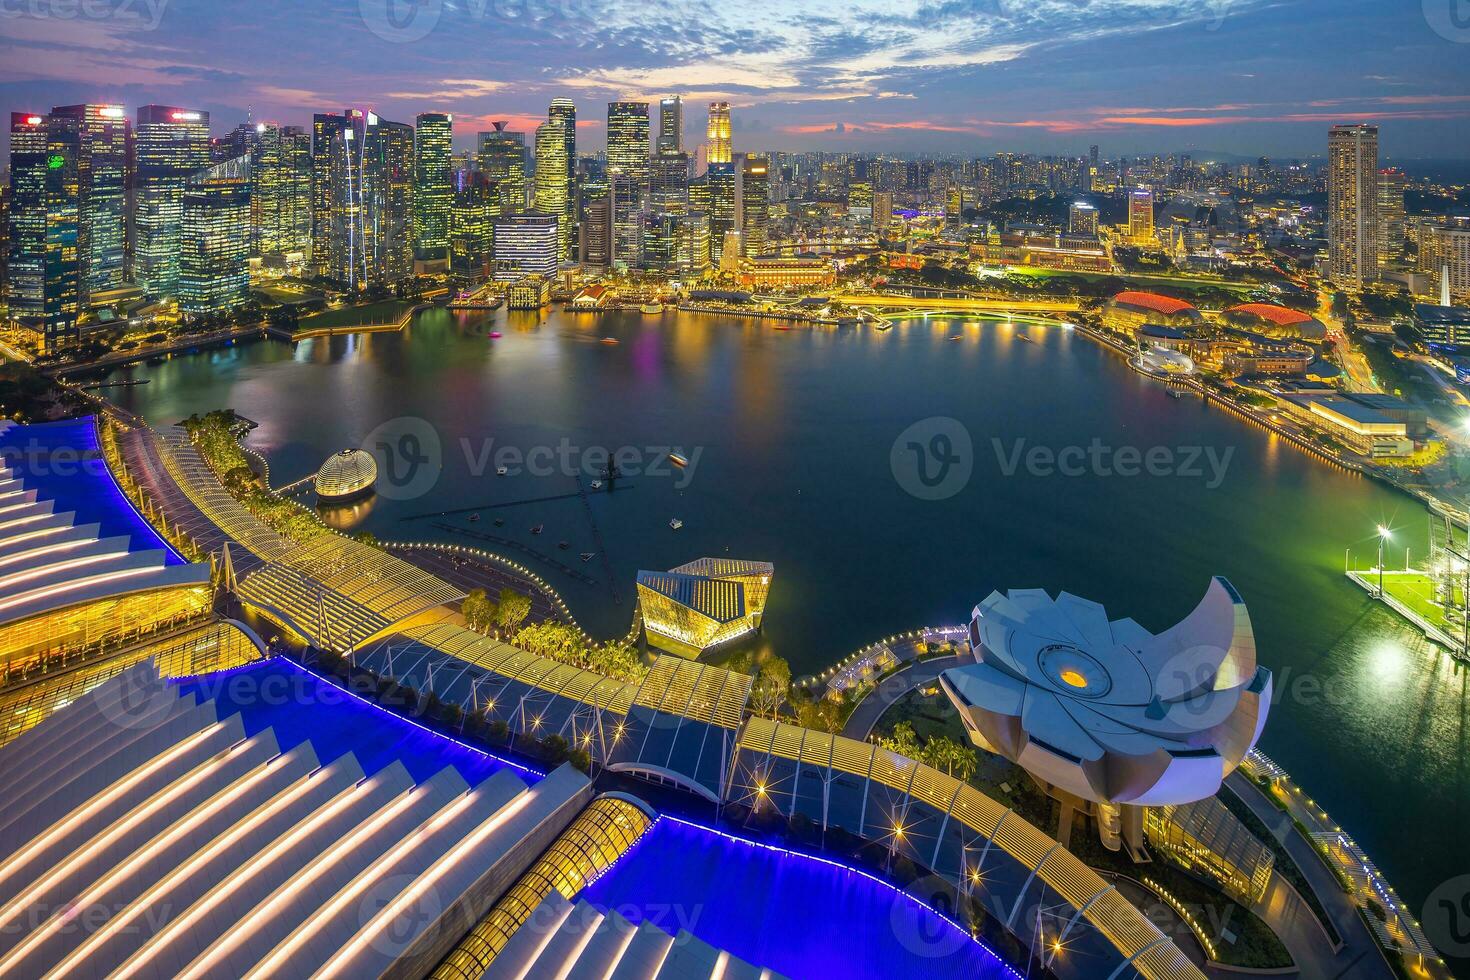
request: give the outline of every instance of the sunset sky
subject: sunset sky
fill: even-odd
[[[159,102],[209,110],[220,133],[246,117],[306,124],[311,112],[361,105],[406,122],[418,111],[453,111],[462,141],[497,118],[529,131],[555,95],[571,96],[579,106],[581,147],[600,148],[607,100],[683,93],[689,132],[702,134],[704,102],[718,97],[734,104],[736,149],[843,149],[988,153],[1004,150],[1079,153],[1096,141],[1107,156],[1149,150],[1302,156],[1324,152],[1326,127],[1338,121],[1376,121],[1384,127],[1384,156],[1470,158],[1470,21],[1464,0],[974,0],[909,3],[863,0],[670,2],[666,0],[249,0],[0,0],[0,92],[9,111],[88,101]]]

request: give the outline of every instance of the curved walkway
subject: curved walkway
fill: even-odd
[[[879,681],[874,690],[857,705],[844,727],[842,734],[846,737],[865,742],[884,712],[903,696],[918,687],[935,680],[942,671],[971,661],[969,656],[954,655],[913,662]]]

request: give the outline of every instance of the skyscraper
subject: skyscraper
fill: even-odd
[[[1098,234],[1098,211],[1096,207],[1086,201],[1077,201],[1070,205],[1068,231],[1070,235],[1096,238]]]
[[[769,172],[769,160],[766,156],[748,155],[745,160],[741,176],[741,224],[743,257],[752,257],[762,254],[765,250],[769,220],[769,199],[770,195]]]
[[[536,135],[536,209],[544,214],[556,217],[560,246],[559,258],[570,259],[576,206],[573,182],[575,159],[575,106],[569,99],[557,98],[549,106],[547,122],[538,128]]]
[[[490,267],[494,218],[502,213],[497,191],[484,174],[479,172],[455,193],[452,204],[450,237],[451,249],[451,268],[457,275],[476,276],[486,273]]]
[[[310,255],[312,224],[311,194],[312,168],[310,135],[299,127],[259,122],[257,129],[257,148],[251,163],[252,250],[270,264],[283,266],[289,262],[297,262]]]
[[[504,212],[508,213],[523,210],[526,205],[526,148],[524,134],[506,130],[506,121],[494,121],[492,131],[478,133],[477,167],[489,182]]]
[[[362,237],[364,241],[365,281],[370,284],[396,282],[413,274],[413,227],[415,172],[414,128],[407,124],[384,120],[368,112],[363,141],[364,156],[359,178],[363,196]]]
[[[442,262],[448,258],[450,213],[452,202],[452,115],[445,113],[423,113],[416,116],[414,146],[414,247],[416,260],[428,262]]]
[[[10,192],[8,238],[9,315],[23,326],[40,333],[48,351],[75,339],[78,307],[78,182],[79,128],[75,118],[49,117],[34,113],[12,113],[10,129]]]
[[[78,147],[76,163],[78,194],[78,303],[80,309],[87,309],[96,294],[121,287],[125,282],[126,260],[126,195],[129,125],[124,108],[120,105],[84,104],[53,108],[51,116],[73,120],[77,128]]]
[[[334,234],[334,228],[339,227],[339,208],[345,205],[346,156],[350,148],[345,133],[349,127],[348,114],[318,113],[313,116],[312,140],[311,201],[311,267],[316,275],[333,275],[335,269],[343,266],[347,260],[340,254],[345,244],[345,236]]]
[[[659,154],[680,153],[683,149],[683,105],[681,96],[664,97],[660,102],[659,126],[656,149]]]
[[[181,310],[197,315],[224,312],[242,305],[248,299],[251,216],[250,191],[250,156],[241,156],[198,171],[188,179],[182,201],[178,290]]]
[[[650,163],[648,150],[650,132],[649,105],[642,102],[610,102],[608,106],[607,139],[607,175],[611,184],[611,197],[613,213],[613,263],[623,267],[639,266],[642,237],[642,211],[648,192]]]
[[[1134,244],[1151,244],[1154,239],[1154,214],[1153,195],[1150,190],[1139,188],[1129,192],[1128,201],[1128,237]]]
[[[312,263],[322,272],[354,289],[401,280],[412,273],[413,127],[381,119],[375,112],[349,109],[340,116],[319,114],[314,120],[313,165],[314,242]],[[322,239],[315,237],[318,228],[325,237],[326,255],[318,255]]]
[[[527,275],[538,274],[549,278],[554,276],[561,259],[561,237],[558,216],[533,212],[499,216],[494,221],[493,241],[494,277],[497,281],[513,281]]]
[[[689,165],[688,153],[680,151],[658,153],[651,162],[650,183],[650,205],[656,209],[672,212],[688,211]]]
[[[1378,266],[1378,128],[1369,124],[1335,125],[1329,133],[1328,190],[1328,274],[1342,285],[1357,290],[1376,279]]]
[[[595,198],[586,202],[580,226],[579,260],[585,267],[606,268],[612,262],[612,203],[610,194],[601,194]]]
[[[133,220],[134,242],[134,281],[148,295],[156,298],[177,296],[179,275],[179,242],[185,186],[190,176],[210,163],[209,113],[158,104],[138,108],[135,144],[136,176]]]
[[[730,107],[728,102],[711,102],[709,106],[706,135],[707,155],[707,163],[710,168],[718,164],[729,164],[733,162]]]
[[[725,244],[731,232],[738,232],[736,225],[736,193],[737,175],[734,164],[729,162],[713,163],[709,165],[705,178],[708,196],[709,229],[712,261],[719,262],[723,259]]]
[[[1378,213],[1378,259],[1380,267],[1398,261],[1404,249],[1406,232],[1405,223],[1405,200],[1406,176],[1401,169],[1389,168],[1379,171],[1377,199]]]

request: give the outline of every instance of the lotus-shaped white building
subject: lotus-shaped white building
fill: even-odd
[[[1134,839],[1120,808],[1193,802],[1211,796],[1258,740],[1267,717],[1272,685],[1271,671],[1258,665],[1252,628],[1244,602],[1227,580],[1216,576],[1198,607],[1173,628],[1154,636],[1131,619],[1109,620],[1102,605],[1063,592],[1054,599],[1043,590],[1011,590],[1008,595],[993,593],[975,609],[968,636],[977,663],[944,671],[940,682],[978,745],[1020,764],[1054,796],[1097,814],[1104,841],[1115,847],[1120,822],[1125,838]]]

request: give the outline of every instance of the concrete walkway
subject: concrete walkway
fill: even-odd
[[[878,682],[877,687],[857,705],[844,727],[842,735],[859,740],[866,740],[885,711],[903,696],[918,687],[935,680],[942,671],[972,662],[972,658],[968,654],[942,657],[913,662]]]
[[[1299,967],[1302,978],[1343,978],[1347,980],[1364,980],[1394,976],[1352,902],[1308,842],[1296,832],[1289,816],[1271,803],[1256,786],[1238,772],[1227,777],[1227,785],[1279,839],[1321,901],[1343,941],[1342,949],[1334,953],[1311,908],[1279,874],[1274,874],[1264,901],[1254,909],[1285,943]]]

